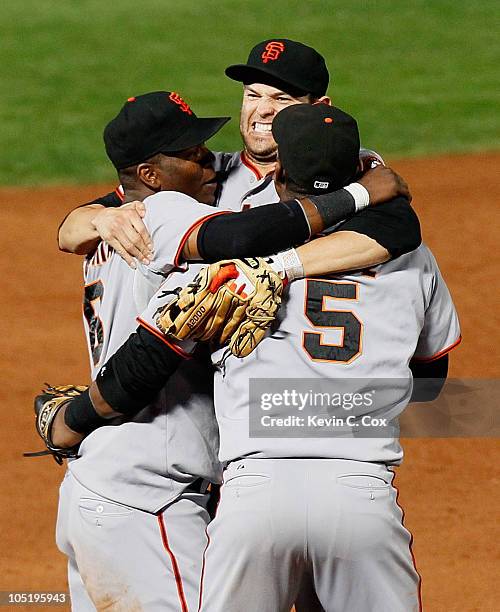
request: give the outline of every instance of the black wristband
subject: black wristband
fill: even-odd
[[[103,425],[109,422],[109,420],[101,416],[96,412],[91,400],[88,390],[73,399],[67,404],[64,416],[65,424],[74,432],[86,435]]]
[[[356,212],[355,201],[353,196],[347,190],[341,189],[327,194],[308,196],[311,201],[315,204],[323,220],[325,229],[334,225],[352,215]]]

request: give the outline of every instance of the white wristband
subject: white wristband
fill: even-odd
[[[343,188],[351,194],[354,199],[356,211],[357,212],[367,207],[370,202],[370,198],[369,193],[365,187],[359,183],[354,182],[350,184]]]
[[[284,274],[290,283],[294,280],[304,278],[304,271],[302,263],[295,249],[291,248],[291,249],[281,252],[273,256],[271,256],[280,262]]]

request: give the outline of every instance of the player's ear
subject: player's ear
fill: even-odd
[[[330,97],[328,96],[323,96],[315,100],[313,104],[325,104],[331,106],[332,106],[332,101]]]
[[[137,166],[137,178],[146,186],[151,189],[156,191],[161,188],[161,181],[159,175],[157,171],[157,167],[153,164],[145,162],[147,163],[142,163]]]

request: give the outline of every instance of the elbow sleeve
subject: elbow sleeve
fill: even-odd
[[[266,205],[238,213],[213,217],[207,220],[200,228],[197,239],[198,252],[204,261],[211,262],[225,259],[267,255],[305,242],[310,236],[309,224],[301,205],[297,201],[293,200],[289,202]]]
[[[151,402],[177,368],[182,358],[166,344],[143,327],[139,327],[108,361],[100,371],[96,379],[96,383],[102,396],[109,405],[116,411],[131,417]]]

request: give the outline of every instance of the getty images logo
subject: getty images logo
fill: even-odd
[[[329,186],[329,182],[322,181],[316,180],[313,185],[315,189],[327,189]]]

